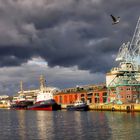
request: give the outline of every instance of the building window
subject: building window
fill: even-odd
[[[88,103],[92,103],[92,98],[88,98],[87,101]]]
[[[77,95],[75,95],[75,100],[77,100]]]
[[[69,95],[69,102],[72,103],[73,103],[72,95]]]
[[[137,95],[133,95],[133,98],[137,98]]]
[[[99,103],[99,98],[95,98],[95,103]]]
[[[93,96],[93,93],[88,93],[87,96],[89,97]]]
[[[121,92],[123,89],[124,88],[120,88]]]
[[[99,93],[95,93],[95,96],[99,96]]]
[[[88,88],[89,91],[92,91],[93,89],[93,87]]]
[[[133,91],[136,91],[136,87],[133,87]]]
[[[67,103],[67,96],[65,94],[64,99],[64,103]]]
[[[103,97],[103,102],[104,104],[107,100],[107,97]]]
[[[107,92],[105,92],[104,91],[103,96],[107,96]]]
[[[62,96],[60,96],[60,103],[62,103]]]
[[[84,94],[81,94],[81,97],[84,97]]]
[[[129,95],[127,95],[128,100],[130,98],[132,97]]]
[[[132,89],[130,88],[128,88],[125,90],[129,91]]]

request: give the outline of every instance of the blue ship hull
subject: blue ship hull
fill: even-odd
[[[79,106],[69,105],[67,106],[67,110],[72,111],[87,111],[88,109],[88,105],[84,104],[85,105],[77,105]]]

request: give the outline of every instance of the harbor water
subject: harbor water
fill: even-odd
[[[139,140],[140,138],[140,113],[113,112],[87,111],[88,112],[68,111],[36,111],[18,110],[20,111],[15,110],[11,110],[1,109],[0,112],[0,140],[56,140],[127,140]]]

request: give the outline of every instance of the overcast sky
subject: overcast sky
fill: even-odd
[[[0,0],[0,94],[14,95],[19,89],[20,80],[23,80],[24,89],[34,89],[39,87],[39,81],[38,81],[40,74],[44,75],[46,79],[47,85],[57,87],[61,89],[78,85],[96,84],[105,82],[105,75],[110,69],[116,65],[115,59],[119,48],[123,42],[131,41],[138,18],[140,14],[140,0],[61,0]],[[112,25],[110,14],[121,17],[120,24]]]

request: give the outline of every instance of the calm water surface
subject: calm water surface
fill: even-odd
[[[0,113],[0,140],[140,140],[140,113],[133,113],[111,112],[102,112],[90,111],[86,112],[58,111],[53,112],[43,111],[26,111],[6,110],[2,110],[1,108]]]

